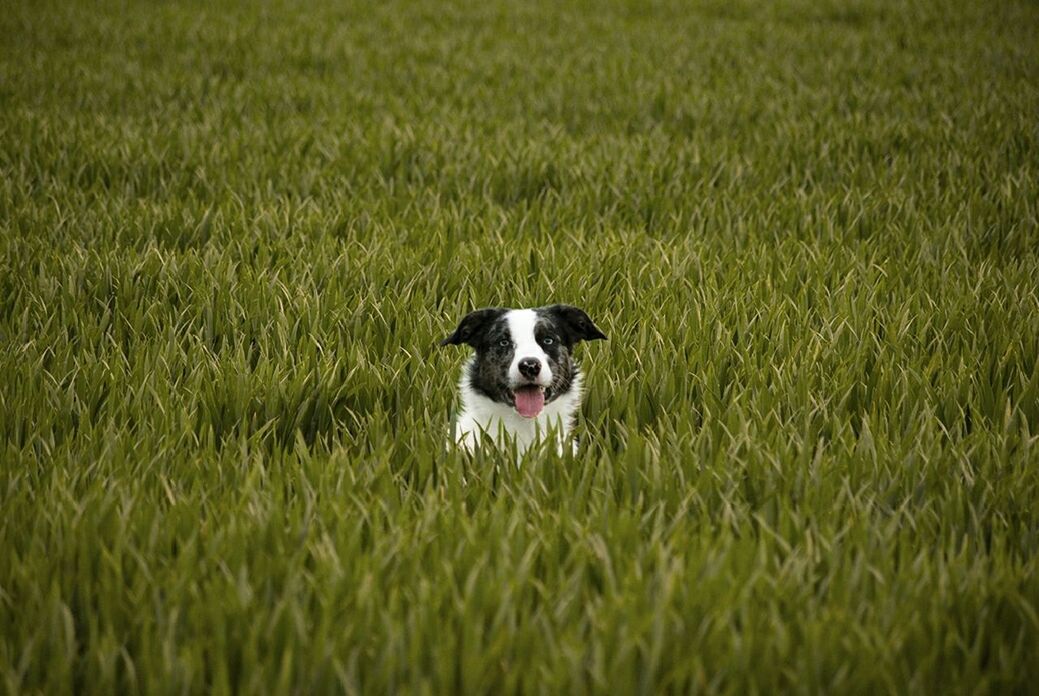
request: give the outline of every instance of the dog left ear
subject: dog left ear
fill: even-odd
[[[440,342],[440,346],[467,344],[474,347],[478,346],[484,333],[493,321],[505,314],[507,310],[500,308],[486,308],[473,311],[463,318],[453,334],[444,339]]]
[[[557,304],[545,308],[546,314],[552,316],[564,332],[565,343],[570,347],[583,340],[607,340],[607,336],[595,325],[587,314],[581,309],[571,305]]]

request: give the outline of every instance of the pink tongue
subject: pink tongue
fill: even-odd
[[[524,387],[516,390],[514,395],[515,401],[515,407],[519,414],[527,418],[534,418],[543,410],[545,401],[543,390],[537,387]]]

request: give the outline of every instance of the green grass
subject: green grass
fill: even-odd
[[[0,686],[9,693],[243,692],[470,693],[837,692],[1017,693],[1036,689],[1039,665],[1039,7],[1033,2],[543,2],[338,4],[270,2],[78,3],[13,1],[0,16]],[[588,380],[578,456],[530,456],[518,471],[492,451],[470,459],[444,449],[462,351],[435,348],[464,312],[483,305],[525,306],[559,301],[581,304],[612,339],[580,348]]]

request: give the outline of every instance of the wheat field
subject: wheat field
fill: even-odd
[[[7,693],[930,693],[1034,693],[1039,677],[1039,7],[1035,2],[894,0],[401,2],[73,2],[10,0],[0,17],[0,684]],[[579,304],[611,338],[578,348],[587,381],[578,454],[534,453],[513,467],[506,452],[445,450],[464,351],[436,346],[473,307]]]

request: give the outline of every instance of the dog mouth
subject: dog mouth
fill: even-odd
[[[514,407],[519,414],[526,418],[535,418],[540,414],[551,395],[551,390],[536,384],[530,384],[517,387],[511,390]]]

